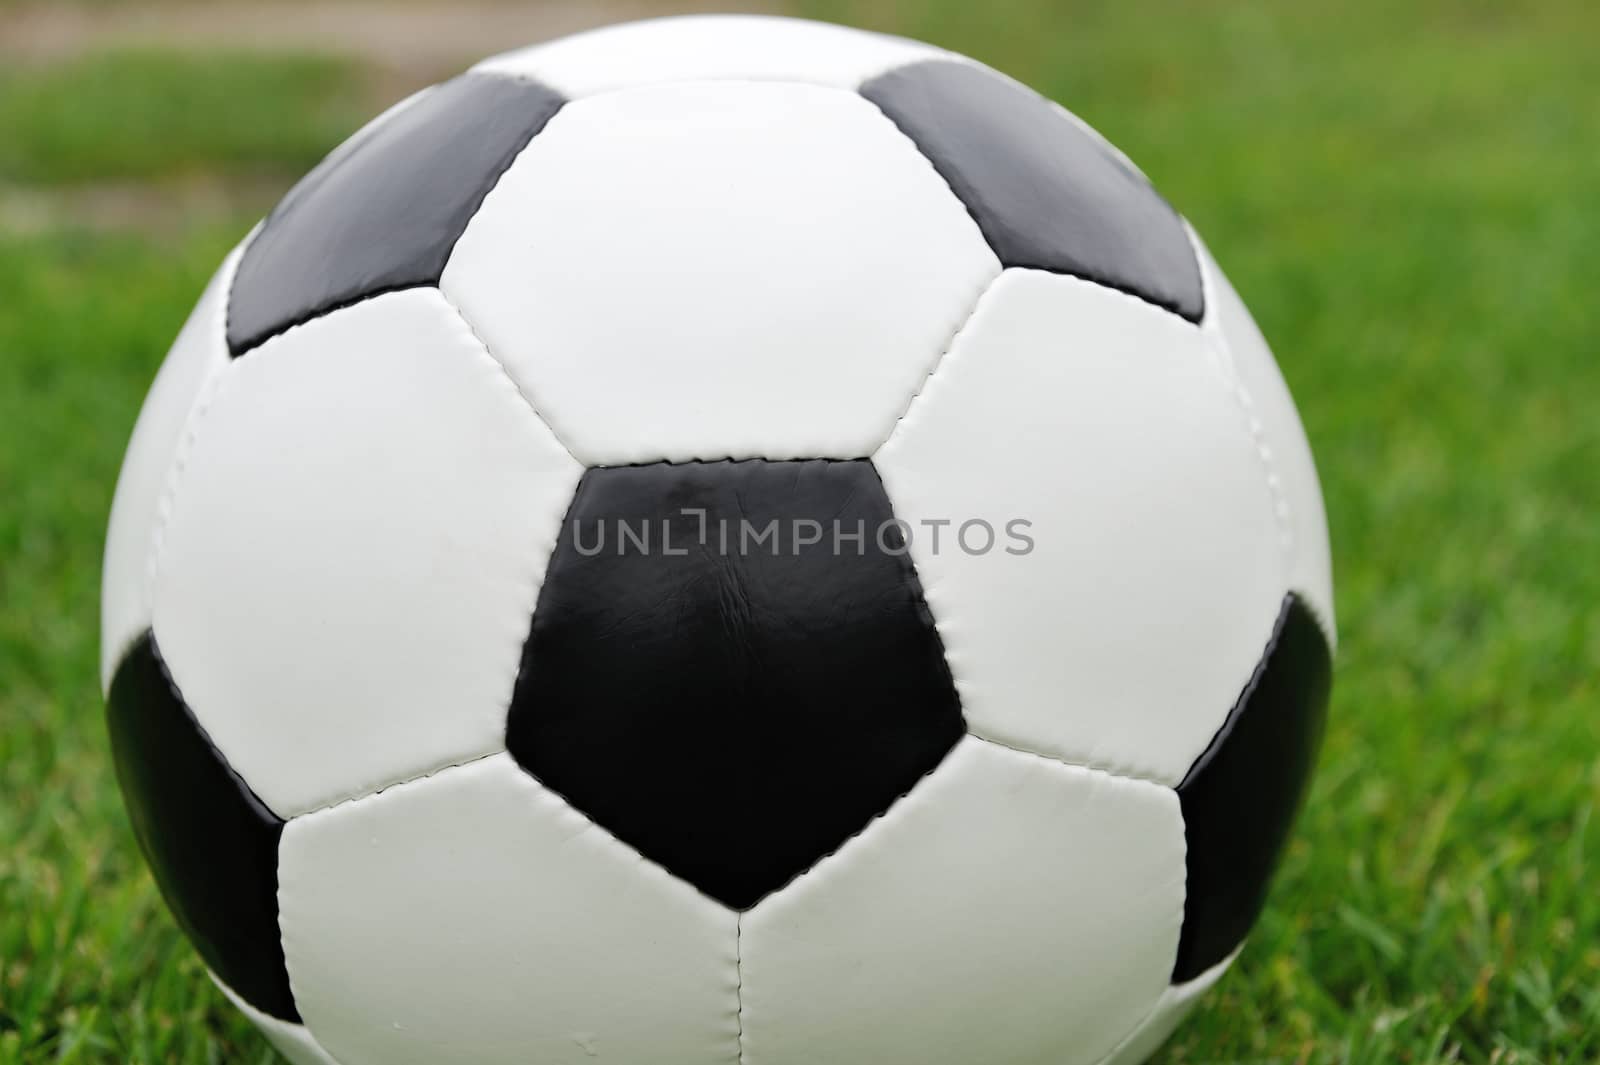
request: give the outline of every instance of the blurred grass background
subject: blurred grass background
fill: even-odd
[[[792,11],[918,36],[978,56],[1069,105],[1131,154],[1207,238],[1273,342],[1317,452],[1332,525],[1342,637],[1331,727],[1315,788],[1261,923],[1239,963],[1163,1053],[1162,1062],[1600,1062],[1600,893],[1593,812],[1600,793],[1600,416],[1600,210],[1600,7],[1587,0],[1521,3],[1312,0],[1297,5],[1018,0],[798,0]],[[114,475],[146,385],[214,264],[294,178],[380,106],[488,51],[652,8],[400,3],[46,7],[0,2],[0,1063],[266,1063],[271,1053],[214,991],[166,915],[138,857],[111,775],[96,680],[98,558]]]

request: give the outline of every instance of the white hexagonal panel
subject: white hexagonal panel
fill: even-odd
[[[1135,298],[1080,279],[1009,269],[986,293],[975,314],[875,461],[897,515],[912,526],[911,549],[972,730],[1016,747],[1175,786],[1221,725],[1261,658],[1287,587],[1286,562],[1267,471],[1223,359],[1199,327]],[[959,527],[977,520],[996,530],[993,549],[980,526],[971,526],[963,548]]]
[[[572,98],[652,83],[712,79],[804,82],[854,88],[868,78],[904,63],[950,55],[941,50],[915,41],[811,21],[754,15],[682,17],[636,22],[598,29],[497,56],[480,63],[475,69],[534,78]]]
[[[150,625],[150,586],[153,538],[159,523],[159,512],[190,417],[207,385],[228,362],[225,326],[228,292],[243,246],[229,255],[209,283],[165,359],[146,398],[134,428],[115,491],[107,535],[102,586],[101,680],[105,688],[129,645]]]
[[[1323,499],[1310,447],[1292,397],[1266,341],[1235,289],[1197,236],[1190,233],[1199,253],[1207,307],[1203,327],[1216,338],[1227,354],[1243,390],[1244,399],[1269,452],[1289,530],[1290,585],[1312,608],[1331,643],[1336,637],[1330,549]]]
[[[1083,1065],[1099,1060],[1146,1016],[1166,988],[1175,956],[1184,900],[1184,836],[1177,795],[1168,788],[1063,764],[968,736],[931,775],[857,838],[745,915],[740,936],[744,1065],[881,1065],[894,1060],[936,1065],[1033,1061]]]
[[[929,163],[881,112],[853,92],[790,83],[696,82],[621,91],[568,103],[530,144],[487,197],[453,252],[440,283],[575,454],[589,465],[731,457],[861,457],[876,447],[1000,266],[970,217]]]
[[[543,572],[581,469],[533,413],[516,388],[436,290],[411,290],[378,297],[297,327],[232,363],[196,426],[194,440],[177,477],[171,517],[160,543],[154,602],[155,633],[177,685],[213,742],[268,806],[285,817],[502,748],[505,713]]]
[[[291,984],[310,1031],[344,1065],[432,1065],[470,1060],[474,1065],[605,1062],[663,1065],[732,1065],[738,1058],[736,915],[650,863],[583,817],[502,754],[297,819],[285,827],[280,863],[281,922]]]

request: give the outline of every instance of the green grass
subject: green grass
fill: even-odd
[[[1274,341],[1317,451],[1332,524],[1342,638],[1331,726],[1315,788],[1265,915],[1239,963],[1165,1052],[1164,1062],[1577,1063],[1600,1059],[1600,838],[1591,823],[1600,793],[1600,566],[1599,269],[1600,112],[1591,62],[1600,9],[1582,0],[1524,6],[1325,0],[1275,8],[1008,0],[885,4],[817,3],[820,14],[930,38],[992,62],[1072,106],[1130,152],[1205,235]],[[173,237],[56,233],[0,242],[0,840],[0,1062],[262,1062],[265,1047],[221,1002],[164,914],[137,857],[110,775],[95,680],[97,563],[110,485],[143,388],[210,268],[248,221]],[[239,150],[234,113],[156,118],[123,148],[16,149],[15,130],[54,145],[53,122],[0,93],[0,173],[92,179],[230,162],[299,168],[354,120],[328,120],[307,97],[288,90],[247,104],[272,133]],[[65,82],[35,99],[91,128],[101,91]],[[188,63],[139,67],[155,87],[207,68]]]
[[[0,487],[0,560],[0,880],[0,1063],[38,1065],[47,1062],[227,1063],[271,1060],[261,1043],[222,1006],[170,923],[141,866],[112,778],[95,680],[98,555],[112,482],[140,396],[183,314],[236,233],[190,234],[178,245],[142,237],[64,234],[0,241]]]
[[[21,63],[0,67],[0,181],[36,183],[118,179],[169,178],[195,172],[260,169],[299,171],[306,169],[364,117],[359,72],[337,59],[311,56],[277,57],[244,52],[191,53],[138,50],[92,55],[49,66]]]

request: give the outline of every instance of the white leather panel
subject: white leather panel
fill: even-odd
[[[861,457],[876,447],[1000,266],[969,215],[923,156],[875,107],[851,92],[789,83],[699,82],[624,91],[570,103],[550,121],[491,191],[454,250],[441,285],[526,390],[562,440],[588,465],[730,457]]]
[[[579,1065],[594,1060],[622,1065],[733,1065],[738,1059],[736,915],[645,860],[578,813],[501,754],[292,821],[285,830],[280,853],[280,916],[291,984],[307,1026],[344,1065],[433,1065],[451,1061],[487,1065]]]
[[[563,516],[581,472],[437,290],[416,289],[380,296],[290,330],[230,365],[202,418],[181,473],[155,579],[155,635],[182,694],[227,760],[274,811],[286,817],[502,747],[505,714],[536,597]]]
[[[945,57],[947,53],[919,42],[800,19],[752,15],[705,15],[664,18],[610,26],[493,57],[481,63],[474,69],[534,78],[571,98],[653,83],[696,80],[785,80],[850,88],[893,67],[924,59]]]
[[[1162,995],[1156,1006],[1135,1031],[1128,1036],[1100,1065],[1139,1065],[1151,1056],[1172,1034],[1200,998],[1206,994],[1228,969],[1238,952],[1186,983],[1170,986]]]
[[[251,1021],[290,1065],[339,1065],[316,1041],[303,1026],[287,1022],[263,1013],[248,1004],[212,973],[213,981],[233,1005]]]
[[[1336,639],[1330,546],[1323,499],[1309,443],[1290,392],[1269,347],[1242,300],[1197,236],[1190,232],[1200,258],[1207,310],[1202,326],[1219,341],[1228,354],[1258,428],[1268,449],[1290,538],[1290,584],[1301,594],[1322,624],[1330,643]]]
[[[1075,278],[1009,269],[990,289],[949,354],[875,459],[897,516],[912,523],[912,553],[972,730],[1012,746],[1171,785],[1177,784],[1225,719],[1266,647],[1286,586],[1286,565],[1263,463],[1220,355],[1195,325],[1132,297]],[[955,541],[961,523],[982,519],[998,530],[995,549],[970,554]],[[1032,549],[1003,533],[1009,521],[1028,521]],[[936,548],[928,522],[950,521]]]
[[[740,932],[744,1065],[881,1065],[886,1062],[950,1065],[1096,1062],[1145,1016],[1167,985],[1180,930],[1184,893],[1184,835],[1177,797],[1170,789],[1062,764],[967,736],[934,772],[844,848],[747,913]]]
[[[162,364],[139,413],[115,489],[106,541],[102,585],[101,681],[104,690],[126,650],[150,624],[150,582],[153,538],[159,525],[158,516],[189,419],[207,385],[229,361],[224,331],[228,292],[243,246],[229,255],[209,283]]]

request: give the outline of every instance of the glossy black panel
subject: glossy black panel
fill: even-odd
[[[1173,982],[1187,981],[1221,961],[1241,943],[1262,909],[1271,877],[1308,784],[1322,734],[1331,682],[1331,649],[1313,615],[1293,594],[1285,598],[1270,644],[1256,672],[1210,746],[1193,765],[1178,789],[1187,838],[1187,898]]]
[[[115,673],[108,697],[108,720],[114,761],[133,828],[160,889],[181,928],[216,975],[257,1009],[276,1017],[298,1022],[299,1016],[288,983],[278,925],[277,852],[283,825],[258,799],[213,746],[175,690],[152,638],[147,633],[129,652]]]
[[[893,524],[889,503],[870,461],[750,461],[592,469],[585,475],[565,524],[538,603],[509,719],[508,746],[519,763],[602,826],[674,874],[734,908],[747,908],[843,844],[935,767],[965,731],[958,698],[899,531]],[[648,548],[637,546],[647,526]]]
[[[437,282],[454,245],[484,198],[516,155],[562,105],[562,97],[533,82],[486,75],[464,75],[437,87],[334,152],[286,195],[250,242],[233,283],[228,314],[227,341],[235,355],[317,314],[380,292]]]
[[[937,60],[904,66],[869,81],[860,90],[918,145],[966,206],[1005,266],[1030,267],[1081,277],[1135,295],[1197,322],[1202,317],[1203,301],[1197,258],[1179,217],[1145,179],[1045,99],[991,71],[965,63]]]

